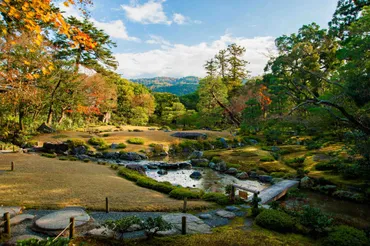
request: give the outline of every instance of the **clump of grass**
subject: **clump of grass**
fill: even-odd
[[[107,133],[106,133],[101,136],[105,137],[109,137],[111,135]]]
[[[144,144],[144,140],[141,138],[131,138],[126,141],[131,144],[142,145]]]
[[[58,158],[59,160],[64,161],[68,160],[68,157],[66,156],[62,156]]]
[[[69,139],[66,141],[69,147],[70,148],[74,148],[79,146],[83,146],[87,147],[87,146],[84,140],[78,139]]]
[[[56,154],[52,153],[42,153],[41,156],[49,158],[55,158],[58,156]]]

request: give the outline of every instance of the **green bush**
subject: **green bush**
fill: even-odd
[[[138,179],[137,178],[136,184],[139,186],[147,188],[158,191],[164,193],[168,194],[169,193],[177,187],[172,186],[169,182],[159,182],[150,178],[146,177],[142,177]]]
[[[123,149],[127,147],[127,145],[123,143],[119,143],[116,148],[119,149]]]
[[[300,223],[305,226],[311,229],[314,233],[319,234],[324,232],[324,230],[332,224],[333,219],[328,217],[327,215],[322,212],[319,208],[315,208],[308,205],[304,205],[306,206],[303,206],[303,210],[299,212]]]
[[[52,153],[42,153],[41,156],[49,158],[55,158],[58,156],[56,154]]]
[[[336,227],[335,227],[333,231],[329,233],[328,237],[324,241],[323,245],[328,246],[348,246],[346,245],[355,246],[364,246],[369,245],[369,241],[366,236],[366,234],[362,231],[355,228],[343,225],[340,226]]]
[[[322,147],[322,143],[315,141],[310,141],[306,143],[306,148],[309,150],[320,149]]]
[[[271,162],[275,161],[275,159],[271,157],[263,157],[259,160],[262,162]]]
[[[110,145],[106,144],[104,145],[99,145],[97,148],[97,150],[103,151],[101,150],[106,150],[110,149]]]
[[[62,156],[58,158],[59,160],[64,161],[68,160],[69,158],[66,156]]]
[[[365,196],[362,194],[348,191],[344,190],[338,190],[333,193],[333,196],[337,197],[341,199],[344,199],[359,202],[363,202],[365,200]]]
[[[220,205],[226,205],[230,203],[229,197],[221,193],[211,192],[207,193],[205,193],[202,198],[207,201],[215,202],[216,203]]]
[[[135,224],[139,224],[141,223],[141,219],[136,216],[130,216],[115,220],[108,220],[102,225],[111,230],[112,230],[117,233],[121,234],[122,237],[123,235],[123,233],[127,232],[130,227]]]
[[[90,162],[90,159],[86,159],[88,158],[84,159],[83,158],[83,162],[87,163]]]
[[[107,133],[106,133],[101,136],[105,137],[109,137],[111,135]]]
[[[131,138],[126,141],[131,144],[142,145],[144,144],[144,140],[140,138]]]
[[[97,137],[93,137],[89,139],[88,142],[90,144],[96,146],[105,146],[107,145],[106,141],[102,138]]]
[[[176,188],[169,193],[170,197],[177,199],[183,199],[186,197],[190,199],[200,199],[202,196],[202,192],[201,190],[197,190],[193,189],[194,190],[187,188]]]
[[[272,230],[284,233],[293,231],[294,226],[294,222],[292,218],[287,214],[281,211],[268,209],[269,210],[264,210],[257,216],[255,222],[256,220],[257,225]]]
[[[18,241],[16,244],[18,246],[68,246],[69,244],[69,239],[67,238],[58,238],[58,239],[54,241],[54,238],[47,238],[46,240],[30,239]]]

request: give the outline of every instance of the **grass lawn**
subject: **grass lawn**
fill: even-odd
[[[39,208],[51,208],[64,207],[70,205],[76,205],[85,207],[94,210],[101,210],[105,209],[105,197],[109,198],[111,210],[128,211],[155,211],[178,210],[182,208],[184,202],[172,199],[166,195],[155,191],[140,187],[125,179],[117,176],[116,171],[112,170],[109,166],[105,166],[77,161],[63,161],[56,159],[42,157],[36,154],[0,154],[0,164],[7,164],[14,160],[15,166],[15,171],[11,172],[4,172],[0,173],[0,205],[16,205]],[[214,205],[203,201],[189,201],[188,205],[190,209],[204,207]]]
[[[170,135],[177,131],[167,132],[155,130],[148,130],[152,127],[126,126],[121,126],[119,129],[114,126],[105,126],[101,127],[91,128],[87,130],[91,133],[82,131],[81,132],[75,131],[63,131],[51,134],[42,134],[35,137],[31,140],[38,141],[40,146],[42,146],[43,142],[51,142],[64,141],[68,139],[81,139],[85,141],[92,137],[102,137],[108,144],[115,143],[126,143],[131,138],[140,138],[144,140],[144,145],[128,144],[124,151],[133,151],[137,152],[143,149],[147,149],[151,143],[159,144],[163,144],[164,146],[168,146],[173,143],[178,143],[183,140],[177,138]],[[210,139],[213,139],[218,137],[222,137],[226,138],[231,137],[230,133],[226,131],[220,132],[201,130],[194,130],[185,132],[196,132],[203,133],[207,134]],[[129,130],[133,130],[136,129],[143,131],[144,132],[129,132]],[[96,134],[91,132],[93,131],[104,131]],[[104,138],[104,134],[110,135]]]

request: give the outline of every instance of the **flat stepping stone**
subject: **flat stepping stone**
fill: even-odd
[[[45,239],[35,235],[30,235],[26,234],[28,235],[22,235],[11,238],[10,240],[5,243],[5,245],[11,246],[15,245],[13,246],[17,245],[17,241],[32,239],[35,239],[40,241]]]
[[[235,213],[228,211],[224,210],[220,210],[216,212],[216,216],[217,215],[224,218],[231,219],[235,218],[236,217]]]
[[[22,223],[24,221],[28,220],[32,220],[36,217],[34,215],[26,214],[19,214],[21,215],[16,215],[16,216],[10,219],[10,224],[12,225],[16,225]]]
[[[70,222],[70,218],[73,217],[75,218],[75,225],[76,227],[81,226],[85,224],[90,221],[90,217],[82,208],[78,208],[70,207],[48,214],[35,221],[35,225],[40,229],[48,231],[63,230],[68,226]]]
[[[205,219],[212,219],[212,215],[210,214],[201,214],[200,213],[199,218],[204,220]]]
[[[191,214],[177,213],[173,213],[171,214],[167,214],[162,216],[163,220],[164,220],[169,223],[173,226],[172,230],[170,230],[169,234],[172,235],[175,233],[175,229],[177,234],[180,234],[182,229],[182,217],[186,215],[187,234],[194,234],[199,233],[204,234],[211,233],[211,227],[205,223],[204,222],[204,221],[197,217]],[[161,234],[165,233],[166,235],[166,232],[161,232]]]
[[[101,228],[96,228],[91,230],[86,233],[87,236],[90,236],[100,238],[111,238],[115,237],[115,232],[105,227],[99,227]]]
[[[7,211],[10,215],[12,217],[16,215],[21,213],[22,209],[21,207],[17,207],[13,206],[14,207],[0,207],[0,220],[3,220],[3,214],[7,213]]]
[[[251,206],[243,204],[239,206],[244,209],[248,209],[252,207]]]
[[[233,206],[228,206],[224,209],[231,212],[239,211],[240,209],[240,208]]]

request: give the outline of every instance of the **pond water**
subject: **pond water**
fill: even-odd
[[[157,170],[147,170],[146,172],[147,176],[152,178],[158,181],[167,181],[175,185],[180,185],[184,187],[197,188],[201,189],[207,192],[220,192],[224,193],[226,185],[231,184],[237,184],[244,187],[248,188],[252,188],[260,191],[268,187],[268,185],[254,180],[240,180],[231,175],[225,174],[220,173],[209,168],[193,168],[189,170],[185,169],[177,170],[168,170],[168,174],[162,175],[157,174]],[[190,175],[195,171],[200,171],[202,174],[202,178],[198,180],[190,178]]]
[[[306,196],[311,206],[319,208],[323,211],[336,217],[342,219],[346,221],[350,221],[360,227],[370,227],[370,204],[359,203],[355,203],[350,201],[342,200],[320,193],[314,192],[307,190],[301,190]]]

